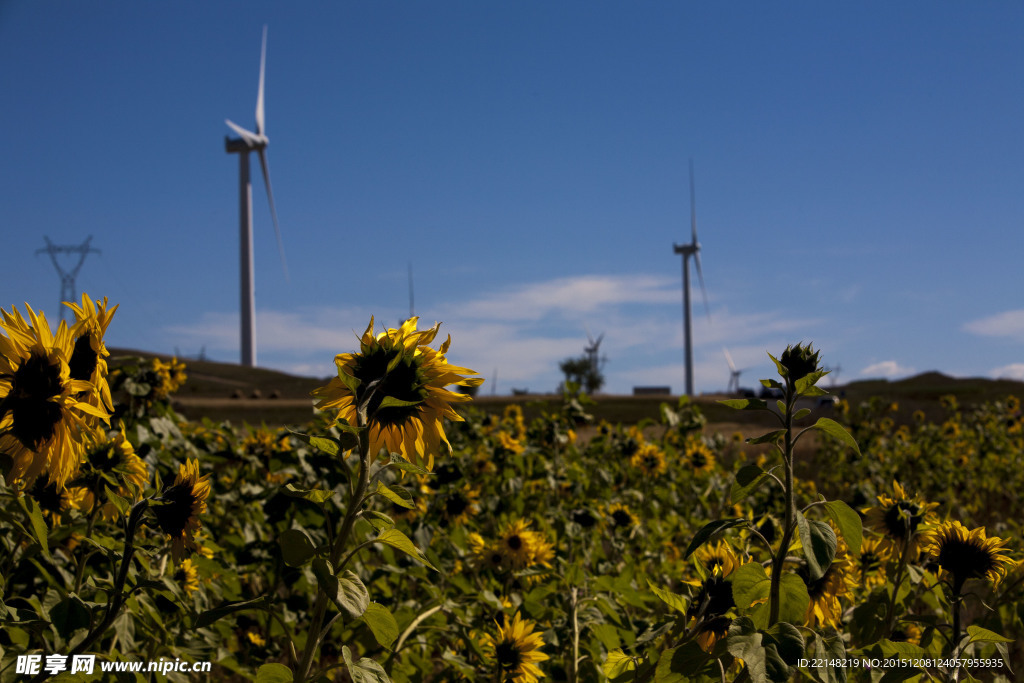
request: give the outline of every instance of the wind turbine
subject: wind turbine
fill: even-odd
[[[277,240],[278,248],[286,280],[288,274],[278,221],[272,193],[266,151],[269,141],[264,131],[264,93],[267,28],[265,24],[263,32],[258,93],[255,114],[256,131],[252,132],[226,119],[227,124],[240,138],[225,137],[226,153],[239,155],[240,241],[241,362],[243,366],[256,367],[254,271],[252,212],[252,187],[250,177],[249,154],[254,151],[258,154]]]
[[[689,269],[689,257],[694,257],[696,268],[702,291],[705,309],[710,320],[710,312],[708,306],[706,289],[704,285],[699,254],[700,246],[697,240],[693,162],[691,158],[689,166],[690,174],[691,224],[691,242],[687,244],[674,244],[674,253],[682,255],[683,302],[684,354],[686,378],[685,391],[686,396],[693,396],[693,366]]]
[[[730,369],[730,378],[726,393],[734,393],[738,394],[741,392],[739,378],[744,370],[740,369],[737,369],[727,348],[723,347],[723,351]]]

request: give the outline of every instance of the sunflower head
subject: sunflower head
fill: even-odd
[[[452,409],[451,404],[471,400],[470,396],[448,391],[445,387],[451,385],[474,387],[484,382],[474,371],[448,364],[446,357],[451,336],[435,350],[430,345],[437,335],[440,323],[427,330],[417,331],[417,317],[405,321],[400,327],[375,334],[373,318],[360,340],[360,350],[356,353],[338,354],[335,359],[338,375],[325,386],[314,390],[313,396],[319,398],[317,409],[336,411],[336,420],[369,428],[371,455],[376,455],[382,448],[399,453],[411,461],[432,469],[435,454],[443,444],[450,453],[451,447],[443,431],[443,418],[462,422],[461,417]]]
[[[541,652],[544,642],[540,633],[535,631],[536,625],[532,620],[522,619],[517,612],[511,620],[504,618],[504,624],[497,624],[497,635],[486,634],[482,637],[481,645],[484,652],[492,662],[502,683],[536,683],[543,674],[536,664],[549,658],[545,653]]]
[[[639,519],[630,509],[627,505],[619,503],[612,503],[607,508],[605,513],[607,526],[613,530],[621,530],[628,532],[639,525]]]
[[[1005,548],[1008,542],[997,537],[988,537],[984,527],[969,530],[956,520],[941,524],[931,538],[925,550],[933,556],[940,569],[940,573],[948,575],[952,580],[953,592],[958,595],[967,579],[986,579],[996,584],[1011,569],[1019,563],[1005,554]]]
[[[639,446],[630,459],[630,464],[639,469],[645,474],[649,476],[658,476],[667,472],[667,467],[664,453],[659,447],[651,443],[644,443]]]
[[[815,351],[812,344],[799,343],[794,346],[789,344],[778,361],[788,382],[795,383],[804,377],[820,370],[820,351]]]
[[[915,557],[921,545],[927,542],[931,528],[937,520],[934,511],[938,503],[927,503],[918,496],[909,496],[900,484],[893,481],[894,496],[879,494],[877,506],[865,510],[865,525],[880,533],[882,538],[883,551],[890,552],[896,556],[903,551],[905,546],[910,558]]]
[[[191,551],[196,549],[194,534],[200,527],[198,516],[206,511],[210,490],[209,475],[199,476],[198,460],[190,459],[184,464],[180,465],[178,474],[173,484],[165,488],[161,496],[163,503],[152,508],[159,526],[172,542],[173,555],[177,559],[183,557],[186,547]]]
[[[710,472],[714,469],[715,461],[714,455],[710,448],[701,440],[691,440],[687,442],[684,454],[684,460],[694,473],[706,473]]]
[[[182,561],[174,574],[173,578],[181,587],[185,592],[187,596],[199,589],[198,571],[191,559],[187,558]]]
[[[7,478],[11,481],[24,480],[28,485],[43,472],[48,472],[48,477],[60,490],[77,473],[83,452],[83,433],[91,425],[108,418],[107,412],[79,398],[93,391],[94,385],[88,380],[79,380],[72,377],[68,363],[71,353],[71,335],[63,321],[54,335],[42,313],[36,314],[27,304],[28,322],[15,310],[12,314],[2,311],[0,342],[0,451],[9,454],[14,462]]]
[[[118,306],[109,307],[107,298],[95,302],[83,293],[81,305],[71,302],[64,302],[75,313],[76,321],[70,331],[73,347],[69,362],[71,378],[78,380],[86,380],[92,382],[94,388],[88,399],[91,404],[111,410],[113,406],[107,379],[108,368],[106,358],[110,355],[104,343],[104,336]]]

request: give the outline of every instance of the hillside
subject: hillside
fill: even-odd
[[[312,417],[311,390],[326,383],[327,378],[300,377],[268,369],[243,367],[237,364],[206,361],[186,360],[188,380],[175,397],[176,408],[189,419],[210,418],[215,421],[227,420],[254,423],[266,422],[271,425],[300,424]],[[876,396],[900,406],[895,419],[908,422],[914,411],[922,409],[929,418],[936,419],[942,415],[940,397],[954,394],[961,405],[967,406],[1003,399],[1012,394],[1024,400],[1024,383],[1010,380],[993,380],[982,378],[955,378],[936,372],[928,372],[898,381],[876,380],[857,381],[835,387],[828,387],[827,378],[822,384],[832,392],[855,405]],[[646,418],[658,420],[661,402],[675,403],[679,397],[599,395],[589,411],[597,418],[614,422],[635,423]],[[474,401],[473,406],[486,412],[500,412],[509,402],[521,403],[529,417],[545,409],[555,409],[560,403],[560,397],[553,395],[495,396],[484,394]],[[724,394],[700,395],[696,400],[711,423],[741,423],[768,424],[763,414],[737,412],[717,404]],[[166,355],[111,348],[111,365],[116,366],[118,356],[170,358]]]

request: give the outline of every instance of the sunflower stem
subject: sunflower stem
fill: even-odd
[[[338,563],[345,548],[356,519],[360,512],[369,480],[370,455],[369,450],[369,431],[365,423],[365,409],[360,414],[359,451],[360,462],[357,482],[340,529],[331,548],[330,562],[336,574],[339,569]],[[318,586],[318,593],[311,622],[301,660],[296,672],[295,681],[302,683],[307,680],[314,656],[327,632],[321,632],[321,627],[326,613],[328,598],[322,586]]]
[[[127,521],[124,552],[114,585],[110,600],[107,605],[103,620],[76,646],[67,654],[69,658],[85,651],[106,633],[115,620],[123,606],[125,594],[124,590],[134,553],[134,538],[143,514],[148,507],[149,499],[143,499],[134,505]],[[35,683],[48,677],[48,673],[44,670],[30,682]]]
[[[884,637],[888,637],[893,631],[895,619],[896,605],[899,591],[909,559],[909,552],[911,544],[911,533],[909,520],[905,520],[906,530],[903,540],[901,553],[896,575],[891,599],[889,604],[885,621],[885,628]]]
[[[784,564],[796,525],[796,509],[794,497],[793,429],[793,410],[797,393],[794,384],[787,379],[785,410],[783,415],[784,439],[784,475],[785,514],[783,527],[784,531],[777,553],[772,563],[769,603],[770,607],[768,625],[771,626],[778,622],[781,608],[781,586]]]

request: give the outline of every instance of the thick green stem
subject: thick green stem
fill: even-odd
[[[332,569],[337,572],[337,565],[346,546],[354,524],[361,510],[369,479],[369,429],[362,429],[359,436],[359,450],[360,464],[357,482],[344,518],[331,550],[330,560]],[[307,638],[294,680],[298,683],[303,683],[309,674],[314,656],[325,634],[320,631],[325,617],[329,598],[321,585],[318,592],[309,629],[307,633]]]
[[[782,540],[772,563],[769,603],[769,627],[778,622],[781,606],[781,586],[784,564],[796,525],[796,511],[794,489],[793,438],[792,434],[793,418],[793,409],[795,401],[795,388],[787,382],[785,413],[783,417],[785,433],[784,440],[784,458],[785,478],[784,482],[785,510]]]
[[[69,658],[84,652],[106,633],[118,616],[124,603],[125,595],[124,587],[127,579],[134,553],[134,538],[143,514],[148,507],[149,499],[144,499],[134,505],[130,512],[127,523],[124,551],[111,595],[105,611],[103,620],[76,646],[67,654]],[[50,675],[43,671],[30,683],[35,683]]]

